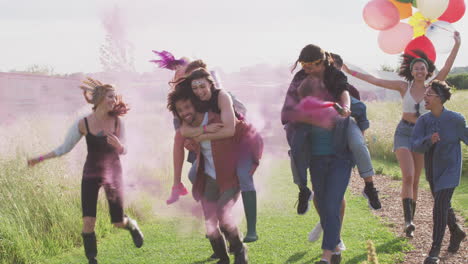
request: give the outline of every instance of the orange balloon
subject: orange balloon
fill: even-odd
[[[403,3],[396,0],[388,0],[391,2],[396,6],[400,15],[400,20],[403,19],[407,18],[411,16],[412,16],[412,4],[410,3]]]

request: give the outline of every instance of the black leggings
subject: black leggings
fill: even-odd
[[[96,217],[97,209],[97,203],[99,190],[103,185],[106,195],[108,201],[110,214],[112,223],[118,223],[123,222],[124,215],[123,208],[123,197],[122,193],[121,186],[114,188],[106,184],[102,185],[102,178],[82,178],[81,195],[81,199],[82,205],[83,217]]]

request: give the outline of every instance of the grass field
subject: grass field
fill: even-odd
[[[0,216],[0,264],[53,263],[84,263],[84,257],[80,234],[81,222],[80,187],[81,172],[86,152],[84,140],[70,153],[65,157],[49,161],[32,169],[26,168],[26,158],[49,151],[60,143],[67,128],[84,110],[68,118],[51,115],[20,118],[0,131]],[[100,196],[97,228],[100,263],[213,263],[206,260],[211,251],[204,235],[202,220],[194,215],[196,206],[188,195],[176,205],[169,207],[164,203],[171,185],[171,145],[172,129],[169,115],[145,115],[141,113],[160,113],[165,111],[163,106],[157,107],[144,106],[139,109],[135,109],[127,119],[128,141],[131,148],[124,160],[124,174],[128,184],[126,192],[127,213],[139,220],[146,237],[146,245],[141,249],[134,249],[128,232],[113,229],[110,224],[105,200]],[[294,205],[297,199],[297,191],[291,180],[289,167],[285,156],[279,157],[268,156],[267,161],[262,164],[257,181],[262,187],[259,192],[260,204],[258,229],[261,239],[249,246],[251,263],[305,263],[318,259],[320,252],[320,243],[307,243],[307,234],[319,219],[313,211],[304,216],[296,215]],[[348,208],[343,231],[343,238],[348,248],[344,253],[344,263],[360,263],[366,260],[365,242],[369,239],[375,243],[380,263],[395,263],[403,258],[403,251],[409,247],[406,241],[397,238],[375,217],[370,213],[363,198],[347,194]],[[400,116],[400,107],[398,103],[375,102],[367,104],[372,127],[366,134],[377,171],[397,178],[401,176],[393,154],[391,150],[394,130]],[[468,178],[467,171],[468,150],[464,145],[464,177],[454,196],[454,207],[468,218]],[[468,116],[468,112],[464,104],[468,99],[468,92],[457,92],[447,107]]]
[[[295,213],[294,204],[297,198],[297,189],[291,182],[288,162],[283,161],[275,164],[269,177],[269,187],[260,192],[261,198],[258,228],[260,240],[254,243],[249,244],[250,263],[309,263],[320,258],[320,242],[311,243],[307,241],[307,234],[315,225],[318,220],[318,215],[312,211],[301,217]],[[179,230],[188,225],[193,226],[200,224],[202,220],[197,218],[175,219],[169,219],[159,216],[156,220],[147,222],[142,228],[147,238],[143,248],[137,249],[133,247],[129,234],[123,231],[111,235],[99,243],[100,257],[100,263],[215,263],[206,259],[211,253],[208,240],[204,238],[203,228],[182,234]],[[345,220],[343,234],[343,239],[349,249],[343,253],[344,263],[360,263],[367,260],[365,245],[367,240],[371,240],[375,243],[380,263],[394,263],[403,257],[403,251],[410,249],[405,239],[397,238],[370,213],[364,198],[347,194],[348,210]],[[42,263],[83,263],[82,247]],[[242,229],[246,224],[241,223]],[[182,199],[191,199],[189,196]]]

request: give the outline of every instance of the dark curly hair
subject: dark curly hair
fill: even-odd
[[[437,80],[433,80],[430,84],[431,89],[438,95],[441,100],[441,101],[443,105],[447,100],[450,100],[452,94],[451,94],[450,90],[451,88],[446,82]]]
[[[428,73],[426,77],[426,80],[432,76],[435,70],[435,66],[433,61],[429,59],[427,55],[421,50],[412,50],[412,53],[416,55],[416,56],[411,55],[407,53],[403,54],[401,60],[401,64],[399,72],[399,76],[403,77],[404,78],[408,81],[412,81],[414,78],[411,73],[412,71],[412,63],[414,60],[419,58],[424,60],[426,62]]]
[[[175,89],[168,94],[167,99],[167,109],[173,113],[173,115],[180,119],[181,119],[177,112],[176,106],[176,102],[180,101],[181,100],[190,100],[194,106],[196,111],[197,109],[194,103],[193,102],[193,96],[189,89],[184,89],[181,87],[179,87],[180,84],[176,86],[180,88],[179,89]]]

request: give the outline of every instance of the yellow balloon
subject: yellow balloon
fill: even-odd
[[[414,38],[416,38],[425,34],[426,30],[432,23],[437,21],[437,19],[432,19],[432,20],[426,17],[422,14],[420,12],[416,12],[414,15],[409,18],[409,22],[408,22],[413,28],[414,34]]]

